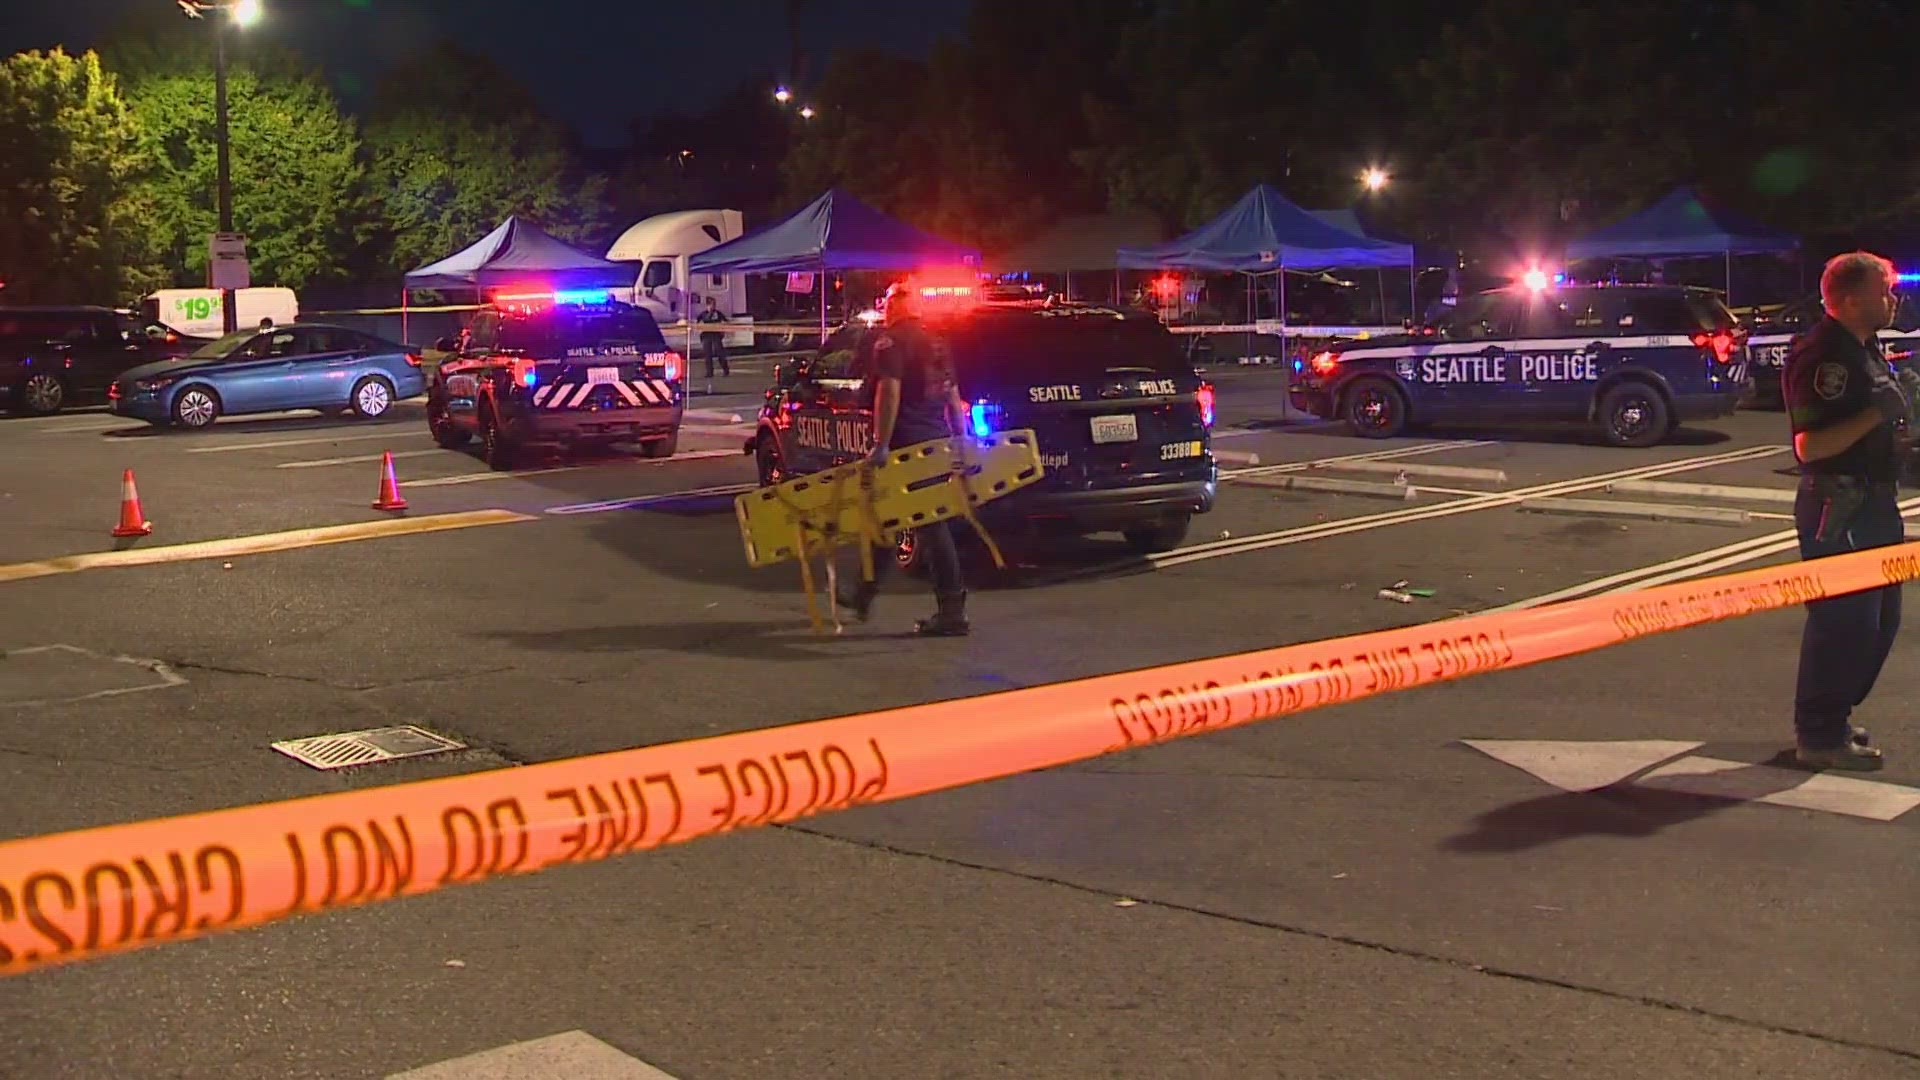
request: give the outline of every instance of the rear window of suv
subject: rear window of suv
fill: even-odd
[[[497,348],[543,358],[564,357],[569,351],[617,346],[637,347],[641,352],[666,351],[667,345],[655,321],[644,311],[607,313],[600,312],[556,314],[505,320],[499,326]]]
[[[1030,319],[1000,321],[983,319],[948,331],[955,367],[962,378],[982,378],[995,382],[1077,382],[1100,378],[1111,369],[1134,368],[1162,376],[1191,375],[1192,369],[1174,337],[1156,322],[1105,320],[1092,316],[1062,319],[1038,316]]]

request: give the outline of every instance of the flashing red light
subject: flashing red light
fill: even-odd
[[[519,358],[512,360],[510,367],[510,377],[515,385],[530,388],[536,386],[538,379],[537,362],[531,359]]]
[[[1522,280],[1526,288],[1534,292],[1544,291],[1551,283],[1551,278],[1544,271],[1537,268],[1527,270],[1523,275]]]
[[[1180,280],[1177,276],[1169,275],[1161,275],[1153,280],[1151,287],[1153,292],[1164,301],[1170,300],[1178,294],[1180,287]]]
[[[1310,362],[1313,369],[1317,374],[1324,375],[1332,373],[1337,365],[1338,361],[1334,353],[1330,352],[1323,352],[1314,356]]]
[[[1196,395],[1201,415],[1203,426],[1210,429],[1214,426],[1216,414],[1216,400],[1214,387],[1209,383],[1202,383],[1198,389]]]
[[[644,358],[647,365],[660,367],[664,369],[664,377],[668,382],[679,381],[684,370],[683,358],[676,352],[669,351],[660,353],[647,353]]]
[[[1735,335],[1727,330],[1711,334],[1697,333],[1692,336],[1691,341],[1698,348],[1711,349],[1717,362],[1723,365],[1729,363],[1737,343]]]

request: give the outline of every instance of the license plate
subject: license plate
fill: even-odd
[[[616,367],[595,367],[587,369],[587,385],[610,385],[620,382],[620,369]]]
[[[1091,431],[1093,442],[1097,444],[1106,444],[1137,441],[1138,437],[1136,417],[1131,414],[1114,416],[1100,416],[1092,418]]]

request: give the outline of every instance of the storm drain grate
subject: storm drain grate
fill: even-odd
[[[333,770],[377,762],[442,753],[466,748],[463,744],[418,727],[407,725],[311,737],[271,743],[273,749],[313,768],[324,770]]]

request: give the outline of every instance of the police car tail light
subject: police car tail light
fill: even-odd
[[[970,427],[975,438],[986,438],[995,432],[1003,416],[1003,409],[996,403],[985,401],[977,401],[970,406]]]
[[[1311,365],[1315,373],[1322,375],[1330,374],[1337,365],[1337,357],[1331,352],[1323,352],[1314,356],[1311,361]]]
[[[669,382],[679,381],[685,370],[683,357],[676,352],[668,351],[667,352],[646,354],[645,360],[648,365],[662,367],[664,379]]]
[[[405,354],[406,362],[411,366],[417,368],[422,366],[423,360],[421,355],[413,352],[409,352]]]
[[[1712,350],[1718,363],[1724,364],[1729,363],[1738,342],[1733,333],[1725,331],[1721,331],[1713,334],[1697,333],[1690,339],[1697,348]]]
[[[530,359],[515,359],[510,366],[510,376],[515,386],[531,388],[538,383],[538,374],[536,362]]]
[[[1196,395],[1201,415],[1203,426],[1210,428],[1215,424],[1215,390],[1211,384],[1203,383],[1199,388]]]

